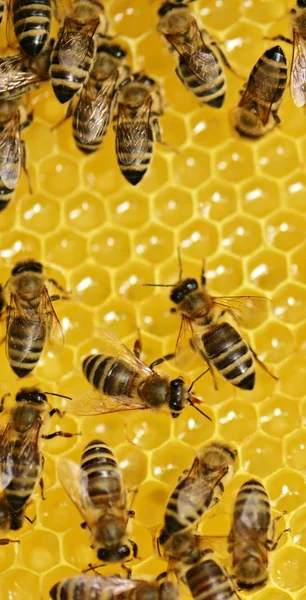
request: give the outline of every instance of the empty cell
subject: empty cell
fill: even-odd
[[[153,223],[147,226],[146,226],[138,233],[136,233],[134,242],[136,255],[141,258],[151,263],[156,264],[163,262],[173,254],[174,244],[173,234],[171,230],[160,225],[159,225]]]
[[[304,378],[306,373],[306,359],[291,355],[281,366],[279,370],[279,376],[281,383],[281,387],[284,392],[290,396],[294,397],[299,398],[303,397],[305,390],[303,383]]]
[[[107,270],[97,265],[89,264],[84,264],[73,271],[70,281],[71,282],[71,286],[77,298],[87,306],[99,306],[108,298],[111,292],[111,283],[109,274]]]
[[[215,157],[216,163],[216,170],[219,177],[231,183],[237,183],[252,176],[255,170],[253,149],[244,142],[240,141],[230,141],[222,146],[222,149],[218,150]]]
[[[305,584],[306,555],[305,551],[288,545],[286,548],[281,548],[275,555],[271,567],[271,574],[272,578],[276,584],[290,592],[294,592],[301,589]]]
[[[173,157],[172,161],[173,179],[178,185],[193,189],[197,187],[209,178],[211,171],[211,164],[210,166],[211,159],[209,153],[193,148],[195,147],[190,146],[179,152],[180,153]]]
[[[54,533],[44,530],[40,530],[36,528],[36,529],[24,535],[20,547],[19,556],[20,564],[28,570],[40,573],[47,571],[55,566],[59,563],[60,556],[59,551],[59,541],[57,537]],[[25,585],[24,580],[22,585]]]
[[[237,193],[234,187],[217,179],[210,179],[209,182],[200,187],[197,193],[197,205],[199,213],[203,217],[218,221],[221,221],[234,214],[237,206]]]
[[[278,363],[283,361],[294,349],[294,343],[293,332],[288,327],[281,323],[275,321],[271,321],[265,324],[260,330],[255,332],[254,336],[256,351],[262,360],[273,363]]]
[[[274,212],[278,208],[280,201],[280,189],[277,183],[270,179],[262,177],[257,174],[257,175],[241,185],[240,191],[243,211],[255,217],[260,218],[264,217],[269,214]]]
[[[168,487],[161,483],[148,480],[142,484],[136,497],[133,508],[137,516],[137,522],[148,527],[153,527],[161,524],[163,520],[163,517],[166,504],[170,491]]]
[[[116,267],[129,259],[131,250],[130,247],[130,242],[128,234],[115,227],[107,227],[102,229],[91,237],[90,242],[90,253],[93,259],[100,265],[111,267]]]
[[[26,569],[18,568],[11,569],[1,574],[1,593],[3,600],[6,598],[11,598],[14,600],[37,600],[40,595],[40,584],[39,577],[34,573]]]
[[[167,443],[160,448],[153,451],[151,461],[151,468],[152,474],[157,480],[170,486],[175,486],[178,479],[182,474],[184,470],[189,468],[194,458],[194,452],[190,447],[177,441]]]
[[[228,442],[234,441],[239,443],[256,431],[257,425],[257,417],[255,408],[251,405],[238,399],[234,399],[223,403],[219,409],[217,415],[218,429],[223,438]]]
[[[273,250],[262,250],[248,260],[248,273],[251,283],[265,290],[272,290],[285,281],[287,276],[287,265],[285,256]]]
[[[222,245],[225,250],[228,250],[240,256],[244,256],[250,254],[259,247],[262,245],[262,233],[260,225],[254,218],[254,220],[249,217],[244,217],[240,215],[227,220],[222,227]]]
[[[302,286],[292,283],[285,283],[272,297],[273,304],[272,305],[272,309],[275,317],[289,324],[296,324],[306,319],[306,291]]]
[[[283,465],[282,450],[282,442],[275,438],[270,437],[261,432],[257,432],[244,442],[241,449],[241,462],[244,470],[258,477],[265,477],[273,473]]]
[[[275,394],[272,398],[268,398],[262,402],[259,409],[260,415],[260,426],[265,432],[273,436],[281,438],[295,429],[299,427],[300,419],[298,401],[290,399],[286,396],[283,396],[279,394]]]
[[[64,207],[65,221],[66,225],[76,229],[81,232],[92,232],[93,229],[100,228],[104,223],[106,218],[104,205],[102,199],[90,193],[85,189],[84,189],[74,195],[67,200]]]
[[[179,243],[183,256],[186,250],[189,256],[193,258],[202,260],[212,255],[217,250],[218,244],[218,232],[216,226],[204,220],[193,220],[188,225],[181,229],[179,237]]]
[[[192,216],[193,210],[193,202],[192,195],[186,191],[174,186],[167,186],[157,193],[153,202],[153,213],[156,219],[169,226],[174,227],[184,223]]]
[[[265,173],[275,178],[284,177],[290,173],[295,169],[299,167],[299,159],[296,146],[293,141],[279,134],[278,136],[273,138],[271,137],[266,141],[262,141],[257,151],[257,156],[260,170]]]
[[[267,219],[265,227],[265,234],[268,245],[272,245],[282,251],[286,252],[291,250],[303,242],[305,238],[306,223],[301,214],[298,214],[292,211],[279,211],[278,213],[271,216]]]
[[[86,256],[86,239],[73,231],[69,229],[61,229],[60,231],[49,236],[48,237],[45,242],[46,254],[46,258],[48,261],[56,263],[67,269],[70,269],[75,267],[85,260]]]

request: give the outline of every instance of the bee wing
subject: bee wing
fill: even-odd
[[[192,350],[199,350],[200,344],[193,328],[191,319],[187,318],[186,316],[182,316],[178,335],[176,343],[175,352],[175,360],[176,364],[179,368],[185,366],[188,359],[192,358]]]
[[[0,58],[0,95],[14,90],[19,87],[22,87],[27,84],[34,84],[39,82],[40,78],[35,74],[23,70],[23,65],[24,59],[23,55],[19,54]]]
[[[62,348],[64,341],[64,337],[62,328],[58,318],[55,311],[47,289],[45,286],[44,288],[41,299],[39,310],[39,315],[41,320],[46,323],[47,331],[47,337],[49,344],[53,347],[58,348]]]
[[[89,82],[84,88],[81,94],[76,111],[75,121],[75,125],[79,140],[83,143],[92,143],[97,139],[101,138],[105,134],[111,118],[112,98],[117,75],[110,77],[99,89],[95,83]]]
[[[116,150],[119,162],[125,165],[137,165],[141,164],[146,154],[149,150],[150,122],[149,124],[152,100],[150,95],[140,108],[135,119],[129,118],[123,105],[119,104],[116,140]]]
[[[88,393],[86,392],[72,400],[67,407],[67,412],[71,412],[74,414],[86,416],[94,415],[107,414],[117,412],[136,410],[142,410],[148,408],[143,402],[128,398],[106,396],[106,395],[95,392]]]
[[[92,38],[99,23],[99,19],[93,19],[85,23],[81,23],[78,19],[69,18],[67,17],[61,30],[58,54],[60,64],[68,68],[79,66],[83,61],[87,55]]]
[[[189,30],[188,31],[188,35],[176,34],[166,34],[165,37],[175,50],[188,62],[188,60],[196,51],[200,49],[202,45],[206,46],[201,35],[201,33],[195,19],[192,19]]]
[[[90,529],[95,517],[99,511],[93,505],[88,494],[88,479],[87,475],[78,464],[71,460],[65,459],[60,459],[57,469],[58,476],[66,492],[79,511]]]
[[[78,581],[81,589],[87,589],[90,581],[90,590],[92,594],[95,591],[100,592],[105,591],[112,592],[116,596],[128,591],[136,588],[140,585],[144,583],[143,581],[134,579],[122,578],[118,575],[119,576],[105,576],[98,574],[100,575],[92,576],[89,581],[88,575],[76,575],[75,577],[67,578],[71,581]]]
[[[290,88],[293,101],[297,107],[303,107],[306,103],[306,40],[300,36],[296,30],[293,30],[293,55],[291,69]]]
[[[12,451],[13,447],[12,442],[12,429],[9,423],[8,423],[5,428],[1,435],[0,440],[0,464],[1,482],[1,486],[2,490],[6,489],[10,483],[12,479],[13,475],[13,460]]]
[[[274,84],[267,78],[265,72],[260,68],[256,64],[253,68],[248,81],[244,92],[239,103],[239,106],[247,108],[255,104],[260,119],[264,126],[267,124],[269,119],[270,113],[276,96],[278,92],[278,88],[275,80]]]
[[[221,310],[225,310],[239,325],[243,325],[243,323],[246,319],[248,313],[256,311],[257,312],[264,311],[267,307],[268,303],[272,301],[269,298],[261,296],[225,296],[223,297],[213,297],[214,306],[218,307]]]
[[[99,347],[104,354],[111,356],[115,356],[119,360],[124,362],[131,367],[135,368],[141,375],[146,376],[152,375],[153,371],[148,366],[135,356],[135,354],[120,340],[113,334],[107,330],[99,329],[98,334],[100,341]]]
[[[21,168],[21,154],[20,131],[20,120],[19,113],[17,110],[0,134],[0,177],[4,185],[10,190],[14,190],[18,182]]]

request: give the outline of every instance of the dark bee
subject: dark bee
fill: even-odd
[[[64,296],[54,295],[50,297],[45,283],[48,281],[61,291],[67,293],[52,279],[47,280],[44,271],[43,264],[33,259],[27,259],[19,263],[12,269],[11,276],[5,287],[5,293],[8,297],[6,325],[6,351],[10,365],[18,377],[24,377],[34,369],[39,360],[47,339],[62,344],[63,338],[62,330],[53,308],[52,302]]]
[[[126,504],[126,493],[123,487],[122,476],[113,452],[107,444],[99,440],[94,440],[86,446],[82,455],[80,468],[74,461],[62,459],[59,464],[58,469],[59,477],[67,493],[78,509],[84,519],[92,538],[93,547],[97,548],[97,555],[99,559],[106,563],[118,562],[127,560],[131,554],[131,545],[133,549],[133,556],[137,557],[137,546],[132,541],[128,540],[126,531],[129,515]]]
[[[51,27],[51,19],[52,15],[51,6],[51,0],[10,0],[9,11],[11,15],[15,34],[18,42],[24,53],[32,57],[37,56],[45,47],[49,39]]]
[[[157,141],[162,142],[158,119],[162,114],[163,110],[162,105],[161,93],[155,81],[143,73],[137,73],[123,81],[119,87],[118,110],[115,120],[116,142],[116,152],[118,162],[121,172],[128,182],[134,185],[138,184],[145,174],[151,161],[154,141],[154,133]]]
[[[83,575],[68,578],[54,585],[50,591],[50,597],[54,600],[85,600],[179,600],[179,595],[177,587],[172,583],[167,581],[163,582],[151,582],[126,578],[122,578],[118,576],[111,576],[105,577],[101,575],[90,577]]]
[[[170,47],[178,53],[178,65],[176,73],[182,83],[200,102],[219,109],[224,101],[226,90],[226,81],[222,65],[213,48],[217,43],[212,41],[205,30],[201,31],[187,4],[191,3],[187,1],[180,3],[174,1],[164,2],[158,11],[159,19],[158,30],[170,44]],[[224,63],[229,66],[228,62],[219,47],[218,49]]]
[[[199,408],[194,405],[191,392],[192,384],[188,389],[182,377],[172,380],[153,371],[154,367],[161,363],[163,359],[159,359],[148,367],[117,338],[108,332],[102,330],[99,335],[104,352],[103,354],[89,355],[83,362],[83,371],[87,379],[98,393],[92,396],[86,393],[75,399],[70,403],[70,410],[76,414],[85,415],[107,414],[112,412],[142,409],[168,410],[173,417],[177,417],[187,405],[191,405],[208,418]]]
[[[275,46],[264,53],[253,68],[239,104],[232,112],[232,119],[235,130],[242,136],[252,138],[256,138],[264,135],[281,122],[278,116],[278,111],[286,85],[287,79],[287,68],[285,56],[280,46]]]
[[[254,590],[260,588],[268,581],[268,551],[275,550],[284,530],[275,541],[275,523],[282,515],[276,517],[272,522],[269,497],[264,487],[259,481],[249,480],[241,486],[236,498],[234,509],[232,527],[229,536],[229,550],[232,554],[233,564],[233,574],[237,581],[239,588],[246,590]]]
[[[212,550],[208,549],[203,554],[199,562],[186,571],[185,580],[192,596],[193,600],[240,600],[234,586],[232,579],[225,569],[216,560]]]
[[[48,415],[51,416],[56,413],[61,414],[58,409],[50,409],[46,394],[37,388],[23,388],[16,394],[16,405],[10,410],[9,421],[0,438],[0,470],[3,495],[0,511],[0,530],[1,528],[1,519],[8,529],[17,530],[21,528],[25,517],[25,511],[38,479],[43,492],[43,482],[41,477],[43,464],[43,458],[39,444],[39,438],[51,439],[57,436],[70,437],[74,434],[58,431],[42,436],[41,429],[46,421]]]

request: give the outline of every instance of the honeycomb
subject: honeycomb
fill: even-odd
[[[276,382],[258,367],[256,388],[251,392],[238,391],[218,377],[219,391],[215,391],[209,375],[197,383],[196,392],[205,402],[205,410],[212,418],[211,424],[190,407],[177,420],[147,411],[77,419],[68,414],[62,419],[53,416],[49,430],[82,431],[82,437],[58,438],[43,443],[45,501],[37,490],[27,512],[36,518],[34,526],[25,521],[18,543],[0,547],[0,600],[47,600],[50,587],[62,578],[78,573],[97,558],[88,543],[88,533],[80,528],[80,516],[56,479],[56,462],[60,455],[79,461],[84,444],[98,436],[114,447],[128,488],[138,487],[130,535],[138,544],[141,561],[133,561],[133,576],[157,575],[166,568],[151,542],[162,520],[167,498],[180,473],[189,465],[197,448],[215,437],[237,445],[239,452],[239,469],[220,502],[203,521],[203,532],[210,536],[228,534],[235,493],[250,475],[262,479],[270,495],[274,515],[288,511],[279,524],[280,530],[286,525],[291,528],[270,557],[270,583],[253,597],[257,600],[306,600],[306,429],[305,377],[306,373],[306,294],[305,231],[306,196],[304,112],[294,107],[287,89],[280,111],[282,125],[262,140],[251,144],[232,135],[227,113],[237,102],[242,79],[227,71],[228,89],[226,101],[221,111],[199,106],[174,75],[175,61],[156,31],[157,1],[110,0],[107,4],[113,29],[128,50],[134,70],[144,68],[163,83],[166,106],[161,122],[164,140],[180,152],[176,153],[157,144],[149,171],[135,190],[119,174],[114,149],[114,132],[110,131],[100,152],[86,158],[74,147],[69,120],[52,133],[49,128],[63,117],[65,109],[56,100],[48,84],[33,94],[35,121],[24,133],[34,191],[31,196],[23,173],[14,200],[0,216],[0,281],[7,281],[12,264],[31,255],[49,266],[50,275],[74,292],[71,301],[59,301],[55,307],[65,333],[65,346],[61,353],[45,352],[34,375],[21,383],[72,396],[88,389],[80,368],[81,357],[99,346],[99,328],[107,328],[132,347],[139,326],[146,363],[174,349],[179,323],[177,316],[170,313],[167,290],[143,287],[143,283],[172,283],[178,275],[177,250],[180,245],[185,275],[199,277],[201,259],[205,256],[209,289],[216,295],[266,294],[272,301],[265,310],[246,315],[244,333],[280,381]],[[288,33],[288,0],[198,0],[193,6],[207,28],[219,42],[235,70],[245,79],[261,54],[271,45],[263,36]],[[1,345],[1,391],[15,393],[20,386],[9,367]],[[204,366],[196,359],[186,376],[190,382]],[[172,375],[177,371],[168,363],[162,368]],[[283,45],[289,62],[292,50]],[[102,572],[119,572],[119,565]],[[62,407],[62,401],[53,399],[52,405]],[[187,589],[182,589],[182,598],[188,598]]]

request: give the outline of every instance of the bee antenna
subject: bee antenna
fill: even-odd
[[[194,404],[191,399],[188,399],[188,401],[192,407],[211,422],[212,422],[212,418],[201,410],[201,409]]]
[[[72,398],[64,395],[50,392],[48,392],[44,391],[46,392],[42,392],[47,395],[51,395],[59,397],[70,400],[72,400]]]
[[[181,281],[182,280],[183,270],[181,255],[180,247],[178,245],[177,250],[179,266],[179,281]]]
[[[172,284],[152,284],[146,283],[148,284],[143,284],[143,287],[174,287],[174,285]]]
[[[198,381],[209,371],[209,368],[203,372],[197,377],[193,381],[187,391],[188,393],[192,393],[191,392],[195,384]]]
[[[198,408],[194,402],[188,397],[188,401],[192,407],[205,417],[210,421],[212,421],[211,417]],[[200,380],[209,370],[209,367],[208,369],[201,373],[191,384],[187,391],[189,395],[191,393],[194,386],[196,382]]]

